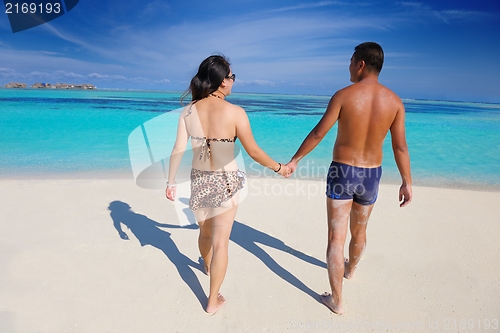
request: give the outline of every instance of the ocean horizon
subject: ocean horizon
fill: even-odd
[[[2,120],[0,124],[0,170],[3,178],[57,177],[63,175],[75,177],[133,176],[129,150],[129,137],[134,130],[163,115],[167,119],[165,130],[165,142],[171,142],[175,137],[177,110],[182,107],[179,99],[184,91],[101,89],[92,90],[24,89],[5,89],[0,89],[0,100],[2,104]],[[403,99],[407,114],[406,119],[407,139],[411,157],[414,185],[500,190],[500,104],[490,103]],[[287,163],[305,137],[322,116],[331,96],[241,93],[232,93],[227,100],[244,108],[248,114],[256,141],[275,160]],[[337,129],[335,125],[317,148],[304,159],[299,166],[304,166],[301,178],[323,179],[331,159]],[[382,182],[398,183],[399,176],[394,160],[388,135],[384,144],[383,174]],[[242,153],[247,173],[251,177],[264,176],[262,168],[253,164],[250,158]],[[168,163],[168,156],[172,148],[166,144],[157,148],[162,150],[155,162]]]

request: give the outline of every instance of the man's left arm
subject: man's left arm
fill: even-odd
[[[392,141],[392,147],[396,164],[402,178],[402,184],[400,188],[399,195],[400,207],[404,207],[410,203],[412,199],[412,180],[410,166],[410,158],[406,140],[405,125],[405,113],[404,106],[402,103],[397,113],[394,121],[390,129]]]

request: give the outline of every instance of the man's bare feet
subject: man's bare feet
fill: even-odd
[[[349,266],[349,259],[345,259],[344,264],[344,276],[346,279],[350,279],[353,277],[354,271],[356,267],[354,266],[353,268],[350,264]]]
[[[215,314],[224,304],[226,301],[224,297],[219,293],[216,300],[216,304],[215,305],[211,305],[210,303],[210,299],[209,298],[208,304],[206,310],[207,313],[211,315]]]
[[[331,294],[327,292],[326,292],[321,295],[320,296],[320,297],[322,301],[333,313],[337,315],[341,315],[343,312],[343,308],[342,304],[337,305],[333,303],[333,298]]]

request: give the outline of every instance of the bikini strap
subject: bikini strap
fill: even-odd
[[[184,118],[185,118],[190,115],[192,111],[192,105],[193,107],[194,103],[192,103],[189,108],[188,111],[187,115],[184,116]]]

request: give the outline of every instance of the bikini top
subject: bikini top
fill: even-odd
[[[205,160],[210,158],[211,154],[210,145],[211,142],[224,142],[233,143],[237,140],[237,135],[232,138],[213,138],[201,137],[191,136],[191,138],[200,142],[203,141],[201,147],[201,151],[199,157],[200,161],[205,156]],[[191,113],[192,104],[189,109],[188,113],[185,117],[189,116]]]
[[[216,138],[198,137],[193,137],[192,135],[192,139],[194,139],[198,141],[203,141],[201,147],[201,151],[199,157],[200,161],[205,155],[205,161],[208,157],[209,160],[211,155],[210,144],[212,142],[229,142],[227,143],[235,142],[237,138],[237,135],[233,138],[224,138],[220,139]]]

